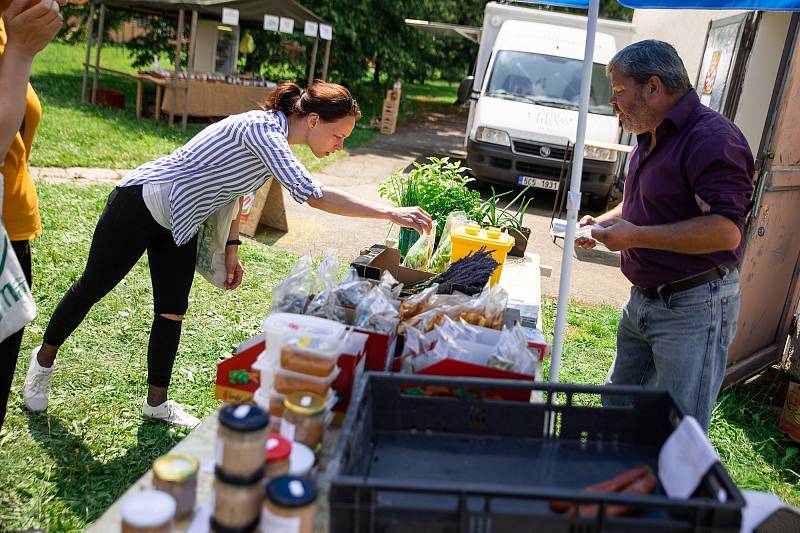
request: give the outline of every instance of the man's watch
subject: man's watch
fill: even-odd
[[[238,239],[231,239],[226,241],[226,247],[231,245],[240,246],[242,243],[242,241]]]

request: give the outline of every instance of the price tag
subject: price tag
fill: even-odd
[[[331,40],[332,38],[332,27],[329,25],[324,24],[320,24],[319,27],[319,33],[321,38],[325,40]]]
[[[304,30],[304,35],[311,37],[317,37],[318,33],[318,23],[310,21],[305,21]]]
[[[275,32],[279,31],[280,17],[272,15],[264,15],[263,29],[269,31],[275,31]]]
[[[289,33],[293,33],[294,25],[295,21],[291,18],[281,17],[280,20],[280,32]]]
[[[239,10],[235,9],[227,8],[223,8],[222,13],[222,23],[236,26],[239,22]]]

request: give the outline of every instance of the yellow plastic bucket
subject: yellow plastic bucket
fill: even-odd
[[[473,252],[476,252],[483,247],[492,252],[492,256],[499,264],[491,276],[490,285],[494,285],[499,282],[503,266],[508,252],[513,248],[515,241],[513,237],[497,228],[482,228],[476,224],[467,224],[469,225],[454,228],[451,232],[452,245],[451,264]]]

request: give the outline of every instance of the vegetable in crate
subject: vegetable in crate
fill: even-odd
[[[418,293],[435,284],[439,285],[438,293],[443,294],[451,294],[455,288],[470,295],[481,291],[488,282],[492,274],[499,264],[492,256],[492,251],[483,247],[476,252],[471,253],[455,262],[442,274],[406,287],[403,294],[409,295]]]
[[[645,465],[625,471],[611,479],[584,487],[581,491],[599,493],[614,493],[644,495],[654,492],[658,483],[658,479],[649,466]],[[596,518],[600,509],[599,504],[584,504],[578,505],[568,501],[551,501],[549,505],[550,509],[555,512],[586,517]],[[605,510],[605,516],[613,517],[631,514],[635,509],[627,506],[615,505],[608,505]]]

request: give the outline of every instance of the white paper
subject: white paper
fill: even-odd
[[[695,418],[686,415],[663,445],[659,454],[658,465],[659,476],[662,486],[669,497],[683,499],[689,498],[699,485],[703,477],[715,463],[719,462],[719,458],[704,432]],[[725,501],[725,494],[721,493],[719,497],[720,501]]]
[[[700,97],[700,103],[706,106],[709,106],[711,102],[711,94],[702,94]]]
[[[222,13],[222,23],[230,25],[238,25],[239,21],[239,10],[235,9],[227,8],[223,8]]]
[[[742,520],[741,533],[750,533],[770,516],[785,505],[775,494],[744,490],[741,490],[742,494],[745,500],[745,506],[742,511]]]
[[[321,38],[325,40],[331,40],[332,38],[332,27],[329,25],[324,24],[320,24],[319,27],[319,33]]]
[[[293,33],[294,25],[294,19],[290,18],[282,17],[280,19],[280,32],[289,33]]]
[[[283,517],[274,515],[265,508],[262,514],[261,527],[261,531],[272,533],[300,533],[301,518],[297,517]]]
[[[212,513],[211,505],[200,505],[195,513],[192,521],[186,533],[207,533],[209,529],[210,520]]]
[[[271,15],[264,15],[264,19],[263,28],[264,30],[273,31],[279,31],[280,17]]]
[[[318,33],[318,23],[310,21],[305,21],[304,30],[304,35],[311,37],[317,37]]]

